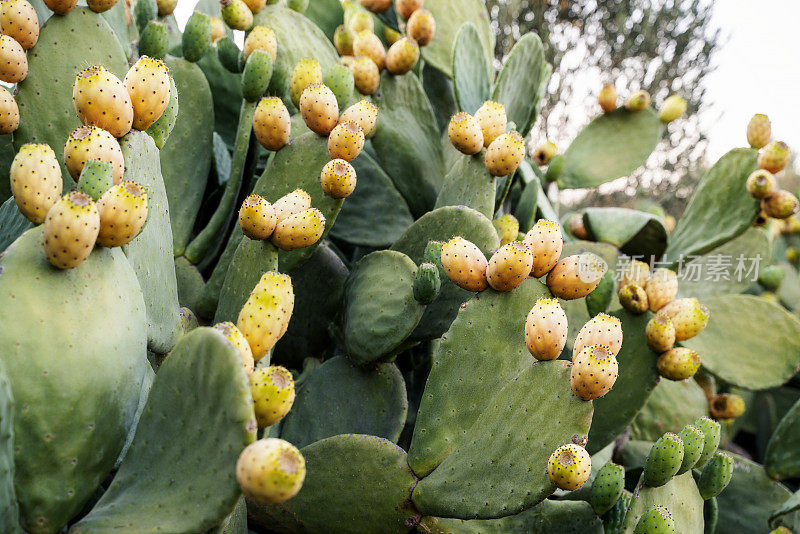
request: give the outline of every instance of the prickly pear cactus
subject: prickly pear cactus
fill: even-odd
[[[14,487],[14,477],[15,473],[13,440],[14,436],[14,400],[10,384],[3,364],[0,364],[0,514],[0,526],[4,531],[13,532],[18,529],[19,513],[16,494]]]

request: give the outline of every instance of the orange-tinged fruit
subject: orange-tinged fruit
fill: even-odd
[[[591,473],[592,464],[590,455],[584,448],[575,444],[571,443],[563,445],[555,450],[548,459],[547,472],[550,481],[559,488],[563,490],[572,491],[581,487],[588,479]]]
[[[363,11],[355,11],[348,17],[346,13],[345,20],[345,24],[349,30],[356,34],[362,31],[374,32],[374,22],[371,14]]]
[[[568,334],[568,319],[557,299],[545,298],[539,298],[526,317],[524,336],[526,346],[531,354],[538,360],[552,360],[558,358],[565,346]]]
[[[214,325],[214,329],[221,333],[236,350],[239,354],[245,373],[249,376],[254,372],[254,361],[252,352],[246,338],[232,322],[222,322]]]
[[[378,107],[367,99],[363,99],[347,108],[341,115],[339,119],[339,123],[351,121],[356,122],[364,133],[366,137],[371,137],[374,133],[378,115]]]
[[[310,85],[304,90],[300,99],[299,107],[303,120],[310,129],[321,136],[327,136],[333,129],[337,125],[339,117],[339,110],[337,101],[335,95],[332,90],[323,84],[319,83]]]
[[[96,204],[89,195],[78,190],[74,190],[67,194],[54,204],[47,214],[44,224],[44,248],[48,261],[54,266],[60,269],[68,269],[76,267],[86,260],[94,248],[100,225],[100,219]]]
[[[573,359],[570,380],[572,390],[577,396],[586,401],[602,397],[610,391],[614,384],[618,375],[618,362],[607,346],[599,345],[590,345],[581,350]]]
[[[501,246],[505,245],[516,240],[519,234],[519,222],[512,214],[506,214],[493,220],[493,225],[500,239]]]
[[[381,41],[375,34],[370,31],[362,31],[356,34],[353,45],[353,51],[355,56],[364,56],[370,58],[375,64],[380,72],[385,67],[386,61],[386,52]]]
[[[623,333],[620,320],[616,317],[608,315],[604,313],[600,313],[585,323],[574,340],[573,349],[573,360],[586,347],[592,345],[604,345],[615,358],[621,349],[623,338]]]
[[[20,149],[12,161],[10,169],[10,179],[11,191],[18,207],[23,215],[34,224],[41,224],[45,219],[50,209],[61,198],[63,183],[60,166],[52,149],[47,144],[25,144]]]
[[[113,181],[116,185],[122,180],[124,171],[124,158],[118,141],[109,132],[94,126],[82,126],[71,133],[67,140],[64,150],[64,162],[67,169],[74,180],[78,181],[86,161],[93,159],[111,164]]]
[[[220,0],[221,14],[223,20],[231,29],[245,31],[249,30],[253,24],[253,12],[243,0]]]
[[[280,98],[273,96],[262,98],[259,102],[253,116],[253,129],[257,139],[262,146],[267,150],[276,151],[284,147],[288,142],[290,138],[291,124],[291,118],[288,110]]]
[[[143,187],[133,181],[123,181],[106,190],[98,201],[97,206],[100,217],[100,227],[97,239],[97,244],[108,247],[115,247],[127,244],[137,236],[143,227],[147,219],[148,207],[148,193]]]
[[[282,250],[288,251],[306,247],[314,244],[321,238],[325,228],[326,221],[324,215],[317,208],[311,208],[288,217],[280,221],[276,226],[271,238],[272,243]]]
[[[772,195],[776,190],[777,185],[773,174],[764,169],[759,169],[750,174],[747,180],[746,185],[748,192],[753,198],[760,199],[764,199]]]
[[[340,159],[335,159],[330,161],[323,167],[320,178],[322,188],[326,195],[336,199],[345,198],[353,192],[356,186],[356,182],[357,178],[355,169],[347,161]]]
[[[397,14],[403,19],[408,19],[413,13],[415,11],[423,6],[424,0],[395,0],[395,9]]]
[[[26,0],[3,0],[0,4],[0,32],[13,38],[26,50],[30,49],[35,45],[38,40],[39,34],[39,23],[37,15],[34,8],[31,3]]]
[[[263,240],[269,238],[272,234],[277,223],[277,218],[271,204],[262,197],[256,194],[251,194],[243,202],[238,214],[239,224],[245,236],[254,240]]]
[[[145,56],[141,56],[129,70],[124,79],[123,83],[127,89],[130,96],[133,108],[133,127],[139,130],[145,130],[160,118],[166,109],[170,99],[170,80],[167,68],[163,61]]]
[[[691,349],[680,347],[675,347],[661,354],[657,361],[657,365],[658,371],[661,376],[670,380],[677,381],[688,379],[696,373],[700,365],[700,359],[697,353]]]
[[[256,50],[262,50],[268,52],[271,57],[273,62],[277,60],[277,49],[278,45],[274,30],[264,26],[256,25],[250,31],[245,39],[243,53],[245,58],[249,58],[250,54]]]
[[[311,208],[311,196],[304,190],[298,188],[275,201],[272,206],[276,216],[277,222],[281,221],[292,215],[299,213]]]
[[[540,166],[547,165],[550,161],[556,154],[557,149],[554,143],[547,141],[546,142],[538,146],[534,151],[532,156],[534,161]]]
[[[584,253],[567,257],[559,261],[553,269],[548,273],[546,282],[553,295],[561,299],[570,300],[584,297],[593,291],[598,285],[607,269],[607,264],[598,256],[592,253]]]
[[[313,59],[304,58],[299,61],[291,73],[289,86],[291,98],[294,105],[299,109],[300,99],[304,90],[309,86],[315,84],[321,84],[323,80],[322,70],[319,62]]]
[[[221,39],[226,36],[226,29],[224,23],[220,17],[213,16],[211,17],[212,37],[212,43],[215,43]]]
[[[383,13],[392,7],[392,0],[359,0],[360,5],[369,11],[378,14]]]
[[[540,278],[552,270],[558,262],[563,248],[563,239],[561,232],[560,225],[556,222],[545,219],[539,219],[527,233],[523,240],[528,246],[531,252],[533,260],[531,275],[536,278]]]
[[[606,83],[602,88],[598,95],[598,102],[600,106],[605,113],[609,113],[615,109],[616,107],[618,95],[614,84]]]
[[[618,291],[618,299],[622,307],[629,312],[635,314],[639,314],[643,313],[649,309],[649,304],[646,291],[643,287],[635,284],[629,284],[625,285],[621,285]]]
[[[746,407],[745,401],[741,396],[734,394],[719,394],[709,398],[709,406],[712,417],[716,419],[732,419],[737,418],[744,414]]]
[[[435,36],[436,28],[436,22],[432,14],[429,10],[422,8],[418,8],[412,13],[407,22],[406,29],[407,35],[416,41],[422,47],[428,45]]]
[[[122,137],[130,131],[133,123],[133,108],[131,98],[125,86],[115,75],[100,65],[96,65],[82,70],[77,74],[73,87],[73,103],[79,119],[85,124],[99,127],[109,132],[115,137]]]
[[[777,141],[773,141],[765,146],[759,151],[758,158],[758,163],[759,167],[775,174],[784,169],[790,160],[790,150],[786,143]]]
[[[363,149],[365,141],[365,137],[358,123],[354,121],[341,122],[341,120],[329,134],[327,145],[329,154],[334,159],[342,159],[349,162],[356,158]]]
[[[507,117],[505,108],[503,105],[493,101],[485,101],[476,112],[474,117],[480,125],[483,135],[483,139],[484,147],[489,147],[492,142],[499,136],[505,132],[507,124]]]
[[[581,240],[588,240],[589,236],[584,224],[582,214],[576,214],[571,216],[568,222],[568,226],[570,234],[574,237]]]
[[[7,134],[15,132],[19,125],[19,108],[14,98],[6,88],[0,86],[0,134]]]
[[[266,6],[267,0],[243,0],[253,15],[258,13]]]
[[[353,74],[355,87],[362,95],[371,95],[376,92],[380,83],[380,72],[376,64],[368,57],[363,56],[355,58],[350,66],[350,68]]]
[[[268,290],[254,291],[249,296],[238,316],[237,327],[248,341],[255,361],[260,360],[268,353],[283,334],[285,325],[289,322],[292,310],[287,308],[286,304],[279,296]]]
[[[500,247],[492,256],[488,262],[486,272],[486,278],[489,286],[498,291],[511,291],[523,283],[527,278],[531,270],[533,260],[526,244],[520,241],[515,241]]]
[[[625,107],[630,111],[637,112],[645,110],[650,104],[650,96],[648,92],[644,90],[640,90],[631,94],[625,104]]]
[[[678,282],[677,275],[674,271],[664,268],[660,268],[655,270],[647,281],[645,287],[645,291],[647,295],[648,305],[650,311],[656,312],[674,299],[678,291]]]
[[[6,35],[0,35],[0,80],[9,83],[16,83],[25,79],[28,71],[28,63],[25,51],[19,43],[11,37]]]
[[[489,286],[486,277],[486,270],[488,263],[484,254],[475,244],[457,235],[443,245],[441,251],[441,263],[449,279],[458,286],[468,291],[477,292],[485,289]]]
[[[407,37],[403,37],[391,45],[387,53],[385,65],[388,71],[396,75],[402,75],[412,70],[416,65],[420,56],[420,51],[419,46],[414,40]]]
[[[56,14],[63,15],[71,11],[77,4],[77,0],[44,0],[46,6],[52,11]]]
[[[621,272],[619,287],[621,288],[627,285],[632,284],[645,288],[647,282],[650,277],[650,268],[648,264],[639,260],[632,259],[625,264]]]
[[[663,353],[673,348],[675,341],[675,329],[670,319],[666,316],[658,314],[650,319],[647,324],[645,330],[646,341],[649,347],[654,351],[658,353]]]
[[[761,200],[761,208],[768,216],[778,219],[786,219],[797,213],[800,209],[800,205],[796,196],[790,192],[785,190],[777,190],[767,198]]]
[[[448,135],[451,142],[454,147],[463,154],[471,155],[479,153],[484,145],[483,132],[480,125],[476,119],[464,111],[456,113],[452,118],[448,126]]]
[[[506,176],[515,172],[525,157],[525,145],[522,137],[518,132],[512,131],[500,135],[492,142],[486,151],[484,158],[485,167],[492,176]]]
[[[353,43],[355,39],[355,33],[342,24],[336,28],[334,35],[334,45],[341,56],[350,56],[354,55],[353,48]]]
[[[747,127],[747,139],[750,146],[756,149],[760,149],[769,143],[771,136],[771,126],[769,118],[763,114],[755,114],[751,119]]]
[[[305,479],[306,469],[305,460],[300,452],[291,444],[283,440],[275,438],[265,438],[250,444],[244,449],[236,463],[236,479],[243,493],[251,500],[265,504],[278,504],[291,498],[299,492]]]

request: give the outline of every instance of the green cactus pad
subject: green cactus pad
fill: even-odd
[[[212,47],[211,37],[212,31],[211,21],[209,15],[201,12],[193,12],[186,23],[182,37],[182,48],[183,56],[186,60],[195,63],[204,57]]]
[[[353,534],[370,534],[377,532],[388,534],[408,532],[410,526],[417,523],[418,517],[408,500],[416,479],[408,467],[405,452],[389,441],[373,436],[346,434],[320,440],[300,450],[305,459],[307,474],[302,488],[296,496],[280,505],[265,505],[248,501],[249,520],[256,526],[290,532],[304,531],[315,532],[345,532]],[[364,503],[364,506],[353,506],[353,503]]]
[[[592,404],[581,400],[573,394],[569,384],[570,365],[565,361],[540,362],[531,366],[530,355],[522,355],[528,358],[527,367],[517,376],[496,389],[496,395],[486,403],[467,434],[456,441],[453,451],[435,470],[420,481],[414,489],[412,500],[423,514],[462,518],[491,518],[519,512],[541,501],[553,492],[554,487],[546,472],[549,455],[559,446],[585,437],[591,424]],[[480,356],[503,354],[505,358],[514,358],[509,352],[480,352]],[[461,364],[469,366],[471,372],[479,375],[478,370],[461,358],[450,355],[451,359],[462,359]],[[478,353],[484,343],[471,347]],[[471,401],[476,404],[478,399],[473,393]],[[498,362],[492,361],[497,375]],[[522,487],[526,490],[518,494],[515,490]],[[559,421],[559,425],[551,425],[554,418]],[[487,330],[479,329],[485,337]],[[524,336],[517,334],[520,342]]]
[[[224,282],[220,292],[219,302],[214,319],[215,323],[228,321],[236,323],[239,313],[251,292],[265,272],[278,270],[278,250],[268,240],[262,241],[252,240],[243,236],[228,267]]]
[[[708,309],[711,317],[706,328],[699,335],[681,344],[698,352],[704,368],[729,383],[750,390],[765,389],[781,385],[794,375],[800,362],[800,320],[781,307],[764,299],[749,295],[724,295],[706,298],[701,301]],[[767,326],[763,328],[753,328],[753,318],[758,318],[758,322]]]
[[[25,231],[33,227],[33,224],[25,218],[19,210],[13,197],[4,201],[0,207],[0,253],[4,250],[20,236]]]
[[[93,160],[88,160],[85,164],[80,175],[78,189],[86,193],[96,201],[113,185],[112,168],[110,163]]]
[[[168,139],[175,125],[179,111],[179,106],[178,89],[170,72],[170,99],[167,107],[159,118],[146,131],[153,139],[157,147],[161,150]]]
[[[11,387],[2,362],[0,360],[0,528],[3,532],[14,533],[19,530],[19,511],[14,484],[15,467],[14,462],[14,414],[15,406]]]
[[[769,524],[770,528],[776,528],[779,526],[784,526],[793,530],[797,530],[800,525],[800,491],[797,491],[789,498],[777,509],[773,512],[769,520]]]
[[[352,163],[357,175],[357,186],[353,194],[348,197],[337,217],[337,223],[331,230],[331,237],[346,241],[351,244],[372,247],[384,247],[390,245],[413,223],[413,218],[405,201],[395,187],[390,178],[370,155],[362,152]]]
[[[140,35],[144,32],[148,22],[157,20],[158,16],[158,6],[156,0],[137,0],[133,6],[133,20],[137,28]]]
[[[5,365],[16,403],[14,427],[16,473],[15,484],[21,511],[21,524],[28,532],[56,532],[80,510],[112,468],[124,444],[139,402],[140,388],[147,366],[145,341],[147,333],[145,306],[134,271],[119,249],[98,248],[78,267],[63,271],[54,269],[46,260],[42,247],[43,229],[39,226],[26,232],[6,250],[0,262],[0,320],[4,326],[0,333],[0,361]]]
[[[9,174],[11,165],[16,152],[14,148],[12,135],[2,135],[0,138],[0,175],[5,176]],[[0,180],[0,206],[11,196],[10,181],[8,180]]]
[[[256,426],[249,383],[237,350],[220,334],[209,327],[195,329],[181,339],[159,370],[137,428],[131,448],[107,491],[87,516],[71,529],[71,533],[100,532],[124,528],[139,531],[163,529],[173,532],[201,532],[218,524],[232,511],[240,495],[234,467],[241,451],[255,439]],[[165,454],[164,451],[182,451],[178,455]]]
[[[527,232],[535,223],[537,219],[538,203],[539,196],[545,196],[541,183],[528,160],[523,160],[517,172],[522,179],[523,187],[522,193],[516,207],[515,215],[519,222],[521,232]]]
[[[703,500],[700,495],[691,473],[685,473],[671,479],[668,483],[657,488],[642,487],[634,497],[630,505],[625,521],[625,534],[632,534],[639,519],[654,505],[660,505],[666,507],[670,512],[675,523],[675,533],[700,533],[704,531],[703,510]],[[719,532],[729,532],[724,529]]]
[[[757,150],[749,149],[733,149],[716,162],[701,180],[670,238],[665,254],[665,259],[676,264],[682,256],[702,254],[736,237],[749,228],[759,212],[759,200],[751,198],[744,185],[748,176],[757,168]]]
[[[650,108],[640,112],[630,112],[622,107],[610,113],[604,114],[596,118],[583,129],[568,147],[564,154],[566,160],[564,170],[558,182],[560,188],[578,188],[595,187],[612,180],[626,176],[644,164],[662,136],[663,126],[657,114]]]
[[[623,467],[608,461],[599,471],[591,486],[591,504],[596,513],[603,514],[611,509],[624,491],[624,485],[625,471]]]
[[[341,24],[344,17],[344,12],[340,0],[315,0],[309,3],[304,15],[318,26],[325,34],[332,43],[335,30]]]
[[[456,101],[453,82],[449,77],[429,64],[425,63],[422,70],[422,81],[424,90],[433,109],[437,124],[440,132],[445,132],[452,116],[457,112],[459,107]],[[448,138],[445,136],[442,140],[447,146],[451,146]]]
[[[603,524],[604,534],[622,534],[624,527],[624,523],[628,507],[631,501],[632,497],[631,493],[625,490],[613,507],[607,512],[601,516]]]
[[[437,197],[435,207],[438,208],[446,206],[465,206],[475,209],[488,218],[493,218],[495,210],[496,180],[486,169],[483,160],[482,154],[475,156],[469,156],[461,155],[446,175],[441,189]]]
[[[392,356],[418,324],[425,307],[414,300],[413,289],[414,274],[417,268],[416,264],[404,254],[396,251],[378,251],[367,255],[354,266],[345,284],[342,317],[343,340],[348,357],[357,364],[365,364]]]
[[[54,150],[62,164],[62,173],[65,192],[71,189],[76,185],[63,164],[62,152],[69,134],[81,124],[76,114],[72,100],[72,87],[77,73],[88,65],[100,64],[122,80],[128,69],[124,53],[113,31],[103,17],[84,7],[76,7],[66,16],[52,17],[42,29],[36,46],[28,55],[28,76],[18,84],[15,98],[20,112],[20,126],[14,134],[14,144],[16,151],[25,143],[46,143]]]
[[[148,221],[139,235],[132,241],[123,247],[126,256],[136,272],[145,297],[148,321],[148,348],[159,354],[165,354],[171,350],[180,332],[179,309],[168,201],[160,169],[159,153],[152,139],[145,133],[134,130],[119,140],[126,163],[124,178],[138,183],[148,188]]]
[[[242,495],[237,502],[232,512],[215,528],[208,532],[210,534],[248,534],[246,500]]]
[[[585,297],[587,312],[591,318],[600,313],[608,311],[609,306],[614,297],[615,291],[614,272],[608,269],[604,274],[599,284],[590,294]]]
[[[524,344],[524,325],[528,313],[538,298],[551,296],[546,287],[536,280],[530,278],[512,292],[482,291],[459,310],[458,314],[447,332],[433,350],[431,370],[420,405],[409,454],[409,464],[418,476],[427,476],[459,446],[462,437],[482,415],[497,393],[535,361]],[[549,453],[562,443],[550,449]]]
[[[196,306],[196,311],[200,317],[211,319],[215,314],[219,299],[221,289],[227,274],[227,270],[239,244],[244,237],[241,228],[237,225],[235,225],[226,245],[223,250],[211,275],[205,284],[202,291],[197,299]]]
[[[214,129],[224,140],[231,148],[235,141],[240,112],[242,106],[241,73],[233,73],[224,67],[220,62],[216,51],[213,46],[206,56],[197,63],[203,72],[210,87],[213,100]],[[205,108],[207,114],[210,108]]]
[[[405,384],[401,373],[393,363],[386,363],[363,367],[354,366],[346,357],[339,356],[325,362],[314,370],[302,386],[293,405],[282,426],[280,437],[300,448],[325,438],[341,434],[360,434],[376,436],[396,443],[405,422],[408,406]]]
[[[168,50],[168,32],[166,27],[163,23],[153,20],[147,22],[143,32],[141,33],[138,48],[139,54],[148,56],[157,59],[164,59]],[[145,2],[137,2],[136,6]]]
[[[179,304],[191,310],[195,310],[197,306],[197,302],[204,289],[205,283],[199,270],[184,257],[175,257],[175,267]]]
[[[595,240],[612,244],[619,248],[621,252],[630,256],[660,256],[664,251],[667,245],[667,232],[661,219],[654,215],[646,212],[623,208],[607,207],[603,208],[587,208],[583,215],[583,221],[587,231]]]
[[[733,469],[733,459],[729,454],[722,452],[717,452],[704,467],[700,477],[697,481],[698,488],[702,497],[707,500],[715,497],[725,489],[731,480]]]
[[[503,67],[498,76],[491,99],[504,105],[508,121],[516,124],[516,128],[522,136],[526,136],[530,129],[536,117],[537,105],[541,96],[539,87],[546,82],[544,66],[546,62],[542,42],[538,35],[532,32],[525,35],[517,41],[508,56]]]
[[[473,115],[485,101],[490,99],[491,91],[490,69],[488,64],[487,54],[483,47],[478,30],[473,22],[466,22],[458,31],[453,47],[452,72],[454,90],[459,109]]]
[[[667,483],[678,471],[682,465],[684,452],[682,440],[673,433],[666,433],[656,441],[648,454],[645,463],[643,475],[643,480],[646,485],[650,487],[660,487]]]
[[[436,32],[434,37],[428,45],[422,48],[422,56],[425,61],[452,78],[452,55],[458,32],[465,23],[470,22],[477,28],[478,32],[486,58],[485,63],[489,68],[492,64],[495,44],[494,36],[489,25],[490,20],[484,2],[480,0],[427,0],[424,4],[424,8],[430,11],[436,22]]]
[[[396,187],[406,200],[413,215],[418,218],[433,207],[445,173],[444,163],[439,149],[440,137],[435,116],[418,78],[412,72],[398,77],[385,72],[381,77],[380,96],[374,100],[379,109],[376,131],[372,143],[381,166],[392,179]]]
[[[800,402],[798,402],[786,414],[775,429],[769,440],[764,461],[767,472],[771,478],[776,479],[797,478],[800,474],[800,461],[798,457],[796,448],[797,440],[800,435]]]
[[[665,432],[672,432],[677,433],[687,424],[692,424],[697,418],[708,414],[708,407],[707,400],[703,391],[693,380],[679,381],[661,380],[652,393],[631,424],[631,439],[655,441]]]

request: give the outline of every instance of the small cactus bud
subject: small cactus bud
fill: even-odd
[[[675,534],[675,529],[674,519],[666,507],[659,505],[654,505],[644,514],[639,519],[634,530],[634,534]]]
[[[621,466],[609,461],[599,471],[592,484],[590,496],[590,502],[593,509],[598,515],[602,515],[613,507],[624,491],[624,487],[625,469]]]
[[[241,85],[243,98],[248,102],[255,102],[260,100],[266,92],[272,77],[273,69],[273,65],[272,60],[268,52],[261,50],[254,50],[247,59],[242,74]]]
[[[351,70],[346,66],[340,63],[335,63],[330,66],[324,76],[323,83],[332,90],[336,97],[339,108],[342,109],[351,99],[353,95],[354,85],[354,78]]]
[[[212,29],[211,18],[207,14],[196,11],[188,18],[182,37],[182,50],[184,59],[193,63],[198,61],[203,58],[211,47],[212,43]]]
[[[682,441],[684,445],[684,454],[681,466],[676,474],[679,475],[684,473],[693,468],[700,458],[702,454],[704,443],[704,437],[702,431],[695,426],[690,424],[685,426],[680,432],[678,436]]]
[[[415,300],[420,303],[427,305],[434,301],[438,295],[441,285],[441,280],[439,276],[439,271],[437,266],[431,263],[422,263],[417,270],[413,284],[413,292]]]
[[[570,443],[557,448],[551,455],[548,461],[547,472],[551,482],[561,489],[571,491],[580,488],[586,481],[591,473],[591,457],[583,447]]]
[[[694,424],[703,434],[704,438],[703,450],[700,457],[693,468],[699,468],[703,467],[713,455],[719,445],[721,433],[721,427],[719,423],[705,416],[697,419]]]
[[[252,443],[245,448],[239,457],[236,464],[236,475],[237,481],[244,494],[254,501],[266,504],[276,504],[286,501],[298,493],[304,481],[306,472],[305,460],[301,454],[294,446],[287,442],[276,438],[265,438]]]
[[[759,273],[758,282],[766,291],[777,291],[781,284],[785,276],[786,272],[780,265],[771,265],[766,267]]]
[[[625,107],[630,111],[635,112],[639,112],[645,110],[650,104],[650,96],[648,92],[644,90],[639,90],[630,95],[630,96],[626,102]]]
[[[643,476],[644,483],[648,486],[653,487],[660,487],[667,483],[678,471],[682,464],[684,453],[684,446],[682,440],[674,433],[668,432],[658,439],[652,447],[646,459]]]

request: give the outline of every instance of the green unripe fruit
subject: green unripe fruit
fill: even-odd
[[[444,243],[440,241],[430,241],[426,246],[423,256],[423,263],[430,263],[436,266],[438,270],[440,279],[442,281],[446,280],[446,274],[441,262],[441,254]]]
[[[602,515],[604,534],[621,534],[625,531],[624,526],[627,511],[632,499],[632,494],[624,490],[612,508]]]
[[[565,165],[566,161],[564,155],[559,154],[552,157],[548,166],[547,170],[545,174],[545,178],[548,182],[552,182],[558,180],[563,172]]]
[[[168,50],[168,31],[166,25],[162,22],[150,20],[147,24],[144,29],[140,34],[139,49],[140,55],[146,55],[158,59],[164,59]]]
[[[182,47],[183,55],[186,60],[195,63],[204,57],[212,45],[212,26],[210,17],[206,14],[195,11],[188,20],[182,38]]]
[[[616,503],[624,491],[625,468],[612,462],[607,462],[598,473],[591,487],[590,503],[595,512],[599,515],[603,514],[611,509]]]
[[[660,487],[667,483],[678,471],[682,464],[684,453],[683,441],[674,433],[665,433],[652,447],[646,461],[643,476],[645,484],[651,487]]]
[[[733,459],[729,454],[717,452],[705,466],[698,481],[697,485],[701,496],[707,500],[719,495],[726,488],[730,481],[733,473]]]
[[[308,86],[322,82],[323,77],[319,62],[313,59],[304,58],[300,60],[294,68],[291,74],[289,87],[292,101],[295,107],[299,109],[301,95]]]
[[[144,32],[148,22],[156,20],[158,16],[158,8],[156,0],[137,0],[133,9],[135,22],[140,35]]]
[[[699,468],[703,467],[710,459],[718,447],[720,441],[721,427],[719,423],[704,415],[695,421],[694,426],[698,428],[703,434],[704,440],[703,450],[701,455],[694,467]]]
[[[634,530],[634,534],[673,534],[675,531],[674,521],[668,509],[659,505],[654,505],[640,518]]]
[[[221,14],[224,21],[231,29],[246,31],[252,27],[253,23],[253,14],[247,4],[241,0],[220,0]]]
[[[309,0],[287,0],[287,6],[288,8],[297,12],[301,14],[305,13],[306,9],[307,9],[309,4]]]
[[[420,303],[427,305],[434,301],[438,295],[441,285],[441,280],[439,274],[438,267],[431,263],[424,263],[419,266],[416,273],[413,284],[413,292],[415,300]]]
[[[229,71],[233,73],[242,73],[242,65],[240,65],[240,59],[241,51],[230,37],[222,37],[217,43],[217,53],[220,63]]]
[[[101,197],[103,193],[113,185],[113,170],[111,164],[95,160],[88,160],[85,164],[81,172],[78,184],[79,189],[90,196],[96,201]]]
[[[682,462],[677,475],[683,474],[693,468],[700,458],[704,447],[704,437],[702,431],[694,425],[686,425],[677,436],[682,440],[684,447],[684,454]]]
[[[199,322],[197,317],[193,311],[186,307],[181,307],[179,311],[182,329],[184,335],[195,329],[199,327]]]
[[[345,66],[339,63],[335,63],[329,68],[328,72],[324,75],[323,83],[333,91],[340,109],[344,109],[353,94],[354,88],[354,78],[351,70]]]
[[[614,282],[613,273],[609,270],[604,275],[597,287],[590,293],[585,298],[587,310],[590,316],[593,317],[599,314],[607,311],[614,293]]]
[[[779,266],[775,265],[771,265],[763,269],[759,275],[758,282],[763,288],[769,291],[776,291],[780,286],[786,272]]]
[[[662,122],[667,123],[672,122],[684,114],[687,108],[687,101],[678,95],[673,94],[664,101],[659,113],[659,117]]]
[[[268,52],[261,50],[256,50],[248,57],[242,76],[242,94],[245,100],[249,102],[256,102],[263,96],[267,89],[272,76],[273,68],[272,58]]]
[[[167,141],[176,122],[179,109],[178,91],[172,76],[170,76],[170,99],[166,109],[158,120],[149,127],[146,132],[154,141],[157,147],[161,149]]]

